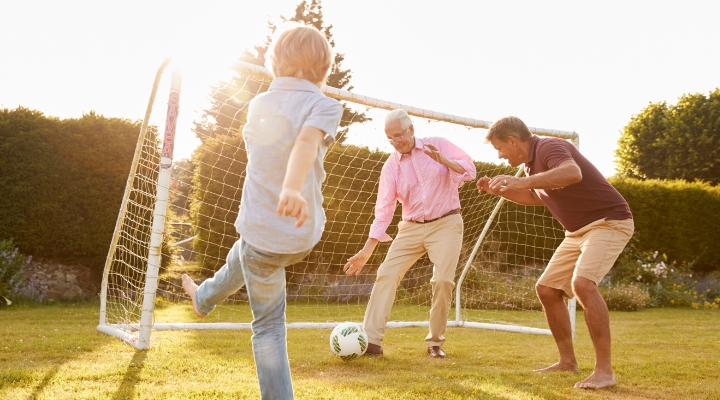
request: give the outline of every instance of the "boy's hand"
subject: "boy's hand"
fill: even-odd
[[[299,191],[288,189],[283,189],[280,194],[277,211],[277,215],[280,216],[284,215],[293,217],[297,219],[296,227],[300,227],[308,217],[308,205],[306,200],[304,199]]]

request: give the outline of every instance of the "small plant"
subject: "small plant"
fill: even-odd
[[[7,305],[11,304],[11,298],[14,298],[24,282],[24,278],[21,272],[24,265],[30,263],[31,257],[26,258],[18,252],[18,248],[14,248],[12,240],[0,240],[0,297],[2,297]]]
[[[692,273],[683,273],[670,271],[668,282],[661,282],[651,288],[655,294],[656,302],[662,306],[679,306],[692,307],[696,309],[707,309],[716,310],[720,309],[720,273],[716,272],[701,278]]]
[[[693,271],[693,262],[678,263],[674,261],[670,261],[666,255],[656,251],[640,251],[638,241],[633,236],[603,284],[608,287],[618,287],[622,285],[635,285],[646,290],[650,297],[649,306],[677,306],[692,307],[698,309],[720,309],[720,273],[716,272],[703,277]]]
[[[607,305],[609,310],[622,311],[640,311],[647,305],[650,300],[650,295],[646,289],[637,284],[621,284],[614,286],[601,286],[599,290]]]
[[[673,262],[669,262],[667,256],[656,251],[646,251],[640,250],[639,242],[636,236],[632,237],[619,257],[614,266],[608,278],[615,285],[622,283],[638,283],[650,286],[656,285],[659,282],[668,278],[668,273],[683,268],[690,267],[685,265],[678,266]]]

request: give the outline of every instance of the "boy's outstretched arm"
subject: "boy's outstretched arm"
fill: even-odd
[[[294,217],[297,219],[296,227],[302,226],[308,215],[308,205],[301,193],[303,184],[308,173],[317,155],[320,144],[325,136],[325,132],[315,127],[305,126],[301,131],[293,146],[289,159],[281,192],[279,196],[279,201],[277,210],[277,214]]]

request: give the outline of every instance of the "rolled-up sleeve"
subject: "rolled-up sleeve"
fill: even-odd
[[[443,140],[443,148],[440,152],[447,158],[456,162],[464,169],[463,173],[456,172],[450,169],[450,178],[454,184],[456,184],[458,188],[462,187],[465,181],[470,181],[475,179],[477,174],[476,167],[471,157],[463,150],[448,140]]]
[[[392,220],[397,204],[397,188],[395,180],[388,168],[386,163],[381,172],[375,209],[375,218],[371,226],[369,237],[384,242],[390,241],[393,239],[385,232]]]

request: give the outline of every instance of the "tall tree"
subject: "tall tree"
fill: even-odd
[[[688,181],[701,180],[716,185],[720,182],[720,89],[716,89],[707,96],[700,94],[692,94],[681,97],[676,105],[669,105],[664,102],[650,104],[630,121],[623,131],[618,143],[619,147],[616,151],[617,171],[620,175],[642,179],[682,179]]]
[[[240,132],[246,120],[246,105],[256,95],[267,90],[268,85],[246,79],[246,77],[235,76],[229,83],[221,82],[213,88],[210,107],[203,112],[200,120],[195,122],[195,132],[202,141],[220,135],[232,135]],[[332,34],[333,25],[326,25],[323,19],[321,0],[313,0],[309,2],[304,0],[295,8],[295,14],[289,18],[281,16],[283,22],[291,21],[315,27],[327,38],[332,48],[336,46]],[[352,77],[351,70],[343,69],[341,65],[345,58],[344,54],[335,52],[334,65],[327,81],[328,86],[334,87],[350,91],[354,88],[349,84]],[[272,22],[268,22],[269,33],[263,42],[254,46],[252,50],[245,50],[240,60],[260,66],[265,66],[268,48],[272,42],[272,35],[277,28]],[[356,112],[343,103],[344,109],[336,139],[338,143],[344,142],[350,125],[354,123],[360,123],[370,120],[364,113]]]

